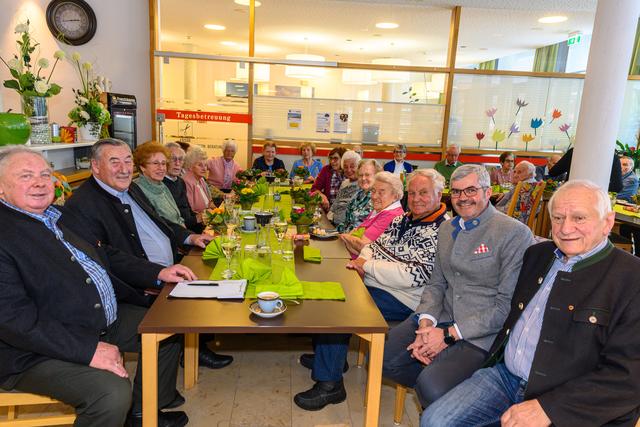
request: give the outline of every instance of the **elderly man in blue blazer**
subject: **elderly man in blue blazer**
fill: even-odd
[[[159,281],[174,281],[196,278],[188,268],[178,265],[166,267],[131,256],[109,246],[97,244],[97,239],[83,239],[78,232],[84,228],[83,220],[63,208],[51,205],[54,195],[50,166],[41,154],[24,147],[15,147],[0,151],[0,221],[4,226],[0,228],[0,387],[50,396],[76,408],[77,417],[74,426],[122,426],[130,409],[129,425],[141,425],[141,368],[139,364],[132,391],[120,352],[140,352],[140,345],[137,327],[146,312],[145,301],[134,289],[152,287]],[[175,390],[180,344],[177,340],[170,339],[159,346],[159,408],[173,408],[184,402]],[[159,413],[159,426],[184,426],[189,421],[183,411]]]
[[[405,386],[414,387],[423,407],[427,407],[481,367],[487,356],[489,348],[506,319],[525,250],[533,243],[532,233],[525,225],[499,212],[490,204],[491,188],[489,174],[483,166],[469,164],[458,167],[451,176],[451,201],[458,216],[442,224],[438,232],[438,249],[432,274],[422,294],[421,302],[414,314],[389,332],[384,352],[383,375]]]

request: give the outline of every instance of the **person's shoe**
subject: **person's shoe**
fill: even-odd
[[[346,400],[346,391],[344,387],[343,381],[333,382],[335,381],[320,381],[315,383],[313,387],[307,391],[296,394],[294,398],[294,401],[297,406],[305,410],[312,411],[320,410],[329,404],[337,404]]]
[[[182,427],[188,424],[188,418],[185,412],[181,411],[165,412],[158,411],[158,420],[157,427]],[[127,419],[127,423],[125,425],[128,427],[142,427],[142,413],[130,413]]]
[[[313,369],[314,362],[315,358],[315,354],[311,353],[305,353],[307,354],[302,354],[299,359],[301,365],[306,368],[309,369]],[[345,359],[345,364],[343,368],[343,373],[347,372],[349,368],[349,364]]]
[[[201,348],[199,352],[199,366],[206,367],[212,369],[220,369],[225,367],[233,362],[233,357],[228,355],[223,355],[215,353],[208,349],[203,349]],[[180,366],[184,368],[184,353],[180,359]]]
[[[227,366],[233,362],[233,356],[217,354],[209,349],[207,348],[201,348],[199,352],[199,366],[206,367],[212,369],[219,369],[223,368]]]
[[[174,399],[170,403],[160,409],[173,409],[182,406],[185,402],[186,401],[184,397],[176,390]]]

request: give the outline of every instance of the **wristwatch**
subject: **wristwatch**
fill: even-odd
[[[452,345],[456,342],[456,338],[452,335],[450,334],[448,326],[447,328],[444,328],[444,342],[447,346],[451,346]]]

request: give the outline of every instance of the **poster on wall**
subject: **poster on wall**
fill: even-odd
[[[334,113],[334,133],[342,133],[346,134],[348,130],[348,126],[349,114],[347,113]]]
[[[316,113],[316,132],[319,133],[329,133],[330,131],[330,120],[331,116],[329,112],[325,112],[323,113]]]
[[[287,129],[294,129],[299,130],[301,127],[301,123],[302,111],[298,109],[289,109],[287,115]]]

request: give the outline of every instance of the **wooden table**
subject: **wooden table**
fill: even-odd
[[[276,334],[299,333],[350,333],[355,334],[369,343],[369,365],[366,398],[365,426],[378,426],[384,341],[388,327],[357,273],[345,268],[345,259],[325,257],[321,264],[305,263],[302,258],[302,246],[298,245],[295,251],[296,274],[300,279],[308,281],[337,281],[342,284],[346,297],[345,301],[302,300],[300,305],[290,304],[283,315],[272,319],[264,319],[251,314],[248,307],[251,301],[228,301],[167,298],[173,285],[166,285],[137,329],[142,336],[143,408],[143,426],[148,427],[157,426],[157,386],[158,346],[161,341],[175,334],[185,334],[185,348],[184,385],[187,390],[196,384],[198,377],[198,333],[254,333]],[[182,264],[192,269],[199,278],[207,279],[216,262],[204,262],[198,252],[184,257]],[[338,246],[322,247],[322,243],[332,244],[334,242],[316,242],[324,254],[339,256]]]

